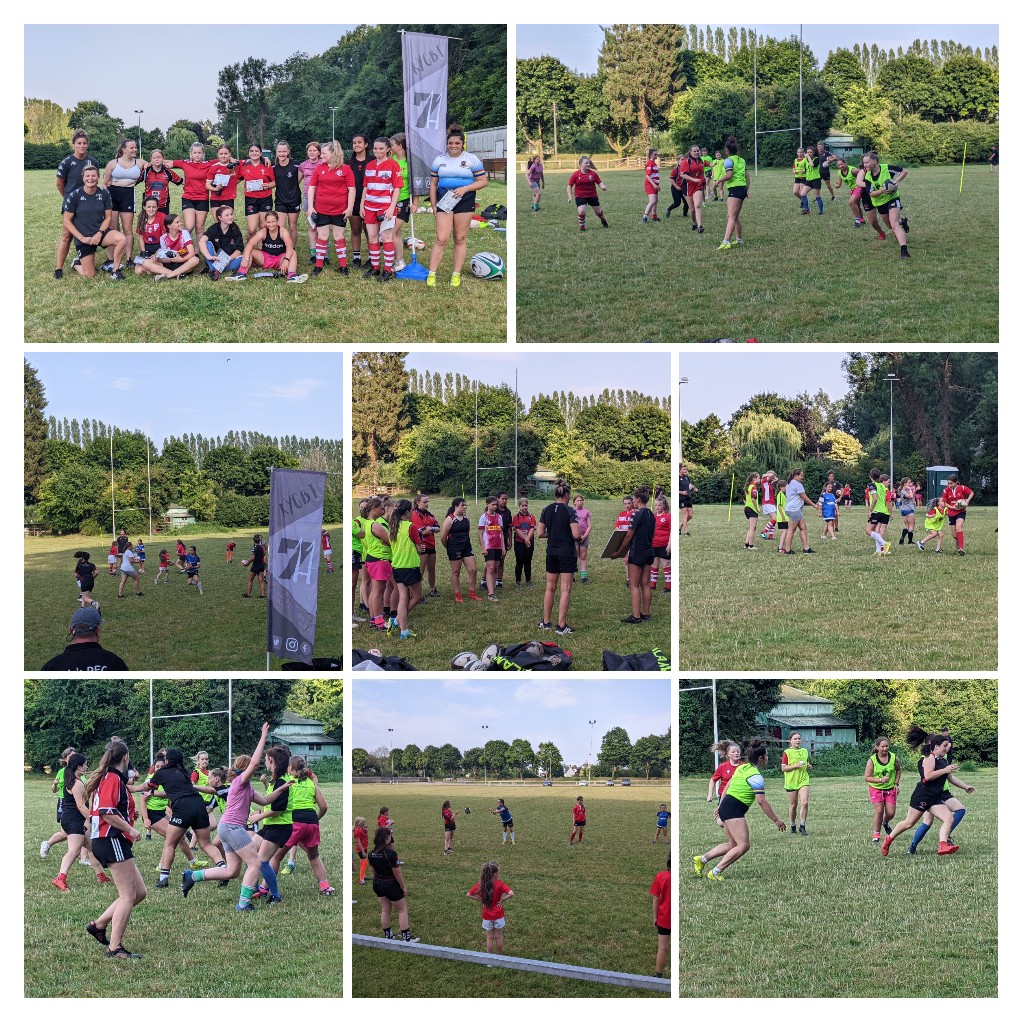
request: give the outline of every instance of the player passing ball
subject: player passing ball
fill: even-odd
[[[514,821],[510,810],[503,799],[499,798],[496,808],[491,809],[491,814],[499,816],[502,827],[502,845],[505,845],[506,841],[510,839],[513,847],[515,843]]]

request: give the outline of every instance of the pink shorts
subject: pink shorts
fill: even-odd
[[[284,258],[284,254],[264,253],[263,254],[264,263],[263,265],[265,270],[276,270],[280,268]]]
[[[363,565],[371,580],[388,582],[392,580],[392,569],[390,561],[382,560],[368,561]]]
[[[888,790],[879,790],[869,785],[869,799],[872,804],[892,803],[896,804],[898,795],[898,787],[894,787]]]
[[[309,849],[320,846],[320,827],[318,823],[298,822],[293,822],[291,836],[285,844],[284,849],[290,849],[296,846]]]

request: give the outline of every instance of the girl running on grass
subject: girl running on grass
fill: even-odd
[[[163,839],[166,846],[168,823],[167,809],[170,802],[165,795],[159,795],[148,787],[148,783],[154,774],[166,764],[166,750],[162,748],[156,752],[154,761],[141,784],[130,787],[131,792],[152,794],[141,800],[140,812],[142,820],[147,832],[147,839],[151,831],[156,831]],[[186,861],[191,867],[195,862],[195,855],[186,838],[182,836],[178,843],[178,849],[185,857]]]
[[[285,853],[289,853],[289,869],[282,873],[290,874],[294,869],[294,855],[297,847],[305,851],[313,875],[321,895],[334,896],[336,891],[330,884],[327,871],[319,852],[321,842],[320,821],[329,809],[317,779],[304,758],[294,754],[289,760],[288,771],[292,786],[288,793],[288,807],[292,816],[292,832],[284,847],[278,850],[271,864],[277,873]]]
[[[745,550],[755,550],[754,540],[756,535],[757,521],[760,512],[759,503],[759,487],[761,479],[759,473],[750,473],[747,478],[744,487],[744,515],[746,519],[747,527],[744,545]]]
[[[203,591],[200,575],[201,562],[195,545],[189,546],[189,553],[185,556],[187,584],[196,586],[200,595],[204,592]]]
[[[788,748],[783,752],[780,765],[784,778],[784,784],[789,805],[790,830],[792,834],[797,834],[797,809],[799,803],[799,834],[807,836],[806,825],[809,795],[809,752],[801,744],[802,738],[799,733],[794,732],[790,735]]]
[[[392,579],[391,554],[389,524],[383,516],[384,502],[378,497],[373,499],[368,509],[369,529],[364,540],[365,569],[371,581],[369,606],[372,626],[379,630],[386,630],[390,622],[390,614],[385,618],[385,593]]]
[[[59,768],[51,785],[51,792],[56,794],[56,818],[59,827],[62,817],[64,794],[64,777],[68,761],[72,755],[76,753],[75,748],[69,747],[63,751],[58,761]],[[62,828],[58,827],[57,831],[48,840],[44,840],[40,845],[40,857],[45,859],[52,847],[66,841],[68,837],[66,833]]]
[[[79,551],[75,553],[76,562],[75,575],[78,588],[80,592],[79,603],[83,608],[92,605],[99,611],[99,603],[92,600],[92,593],[95,583],[96,567],[90,560],[89,552]]]
[[[944,528],[946,524],[948,511],[939,499],[933,499],[926,508],[925,520],[926,534],[924,538],[916,542],[917,548],[923,552],[929,540],[936,540],[935,553],[941,553],[941,545]]]
[[[170,583],[170,559],[168,549],[162,548],[158,555],[158,570],[156,578],[154,580],[154,585],[161,582]]]
[[[567,184],[567,193],[570,204],[575,202],[580,232],[586,231],[586,213],[588,206],[593,207],[595,214],[606,229],[609,225],[597,195],[597,188],[608,191],[594,168],[589,156],[580,156],[578,163],[578,169],[571,174]]]
[[[463,603],[461,587],[461,572],[464,564],[467,573],[469,586],[468,597],[473,600],[482,600],[475,590],[477,576],[475,559],[472,549],[470,535],[470,521],[467,514],[467,504],[464,498],[454,500],[445,517],[439,538],[441,543],[445,547],[450,563],[453,595],[456,603]]]
[[[368,836],[367,823],[365,817],[357,816],[353,823],[353,848],[358,858],[359,868],[358,884],[365,885],[365,877],[368,861]]]
[[[908,476],[901,480],[897,490],[897,505],[902,518],[903,524],[899,546],[903,545],[906,540],[910,545],[914,543],[916,500],[916,492],[913,483]]]
[[[98,766],[86,783],[84,793],[90,809],[92,852],[103,868],[109,869],[118,891],[117,899],[97,918],[86,925],[86,932],[107,948],[106,957],[113,959],[141,959],[140,955],[128,951],[123,945],[123,938],[134,907],[146,899],[147,889],[134,857],[132,847],[142,836],[131,824],[135,818],[135,805],[128,788],[129,751],[126,744],[117,739],[106,748]]]
[[[693,856],[694,872],[699,878],[708,862],[721,858],[718,864],[707,874],[708,880],[721,881],[724,870],[744,855],[749,849],[749,828],[745,816],[755,801],[782,833],[787,827],[770,806],[764,792],[763,768],[768,764],[768,751],[763,739],[748,739],[744,762],[737,767],[727,787],[718,809],[718,815],[726,831],[727,839],[704,854]]]
[[[730,136],[726,141],[725,147],[727,156],[723,165],[723,186],[727,191],[727,221],[723,241],[718,249],[725,249],[743,245],[741,217],[742,206],[749,193],[745,159],[738,154],[739,148],[735,136]]]
[[[650,220],[658,222],[657,211],[657,205],[660,188],[660,171],[658,150],[652,148],[648,150],[645,172],[644,186],[647,199],[641,222],[645,224]]]
[[[586,808],[582,796],[578,796],[575,803],[572,808],[573,818],[573,824],[569,842],[569,846],[573,845],[574,840],[578,838],[579,844],[582,847],[584,839],[584,828],[586,824]]]
[[[794,183],[792,190],[794,196],[800,201],[801,211],[804,206],[803,196],[806,183],[806,170],[805,151],[803,147],[798,147],[793,164]]]
[[[528,187],[531,193],[532,199],[531,212],[539,212],[541,192],[545,187],[542,159],[538,156],[530,156],[526,168],[526,175]]]
[[[714,802],[714,813],[716,822],[719,827],[724,827],[718,812],[718,807],[728,787],[729,783],[743,759],[743,752],[741,747],[736,741],[725,740],[711,746],[711,752],[720,754],[724,758],[717,766],[709,782],[707,800],[708,804]]]
[[[965,552],[964,547],[964,526],[967,510],[974,496],[973,490],[961,483],[958,474],[953,473],[948,476],[946,488],[942,491],[941,500],[942,504],[949,510],[949,522],[953,528],[958,555],[963,556]]]
[[[67,881],[68,873],[83,849],[90,849],[90,841],[85,832],[85,826],[90,814],[85,795],[85,786],[82,778],[88,771],[87,759],[84,754],[75,753],[70,756],[64,773],[61,827],[67,837],[68,848],[61,862],[58,874],[51,883],[61,891],[69,891]],[[102,884],[111,881],[101,868],[94,865],[97,881]]]
[[[950,785],[971,794],[975,792],[975,788],[964,783],[954,774],[946,775],[944,791],[946,795],[945,805],[948,810],[952,812],[952,824],[950,830],[950,836],[957,827],[967,812],[962,803],[950,793]],[[916,854],[918,846],[931,827],[935,816],[930,812],[926,812],[916,830],[908,850],[908,854]],[[939,732],[943,737],[948,739],[948,729],[944,728]],[[952,745],[947,754],[947,758],[952,758]]]
[[[670,844],[669,820],[671,816],[671,812],[667,810],[667,805],[663,803],[660,806],[656,818],[656,831],[654,839],[652,841],[652,845],[656,845],[660,836],[664,835],[664,840],[666,845]]]
[[[660,572],[664,579],[664,593],[671,593],[671,543],[672,525],[667,496],[659,495],[654,502],[655,529],[652,541],[655,557],[651,567],[650,578],[650,589],[656,591]]]
[[[584,584],[588,582],[588,560],[589,538],[592,528],[592,518],[590,510],[585,507],[585,497],[581,494],[577,494],[573,500],[573,504],[576,514],[580,534],[580,538],[576,545],[576,550],[581,581]]]
[[[385,939],[395,938],[392,929],[392,915],[397,911],[402,940],[408,942],[419,942],[419,938],[411,935],[407,902],[407,889],[397,853],[394,848],[394,835],[388,828],[378,827],[375,833],[373,849],[367,858],[374,872],[373,888],[381,907],[381,926]]]
[[[670,188],[673,201],[666,211],[666,222],[670,217],[671,212],[682,205],[685,216],[690,209],[686,198],[687,188],[687,182],[683,177],[683,165],[688,157],[682,155],[677,158],[677,163],[670,172]]]
[[[880,842],[882,828],[888,835],[892,831],[890,823],[895,814],[902,771],[902,766],[898,758],[890,749],[890,739],[886,736],[879,736],[874,743],[871,754],[867,762],[864,775],[869,791],[869,798],[873,812],[873,822],[872,843]]]
[[[417,540],[417,529],[412,522],[412,502],[402,498],[396,505],[392,513],[389,526],[389,538],[392,575],[397,595],[395,614],[392,623],[397,622],[400,641],[414,639],[416,635],[409,629],[409,614],[416,605],[422,602],[422,575],[420,567],[420,556],[426,547]]]
[[[880,472],[877,468],[872,468],[869,474],[870,482],[867,489],[867,502],[869,513],[866,534],[876,545],[875,555],[888,555],[891,550],[891,544],[885,540],[886,527],[890,519],[890,509],[888,503],[888,477]]]
[[[270,726],[266,721],[262,727],[260,740],[252,756],[241,755],[232,762],[235,775],[229,787],[225,808],[218,827],[218,833],[225,850],[226,862],[212,868],[189,870],[182,873],[181,888],[183,897],[187,897],[193,886],[198,882],[209,880],[228,881],[236,877],[244,864],[240,898],[235,911],[254,911],[253,899],[261,871],[260,856],[246,827],[252,803],[264,806],[282,798],[287,800],[287,791],[294,783],[293,779],[281,780],[280,786],[265,794],[257,793],[252,784],[252,776],[259,767]]]
[[[958,765],[946,760],[952,745],[948,736],[930,734],[913,724],[907,734],[907,741],[912,748],[920,748],[922,756],[917,765],[920,780],[912,793],[906,818],[895,826],[882,842],[881,853],[887,857],[894,839],[915,825],[925,813],[929,812],[941,822],[938,855],[947,855],[956,853],[959,847],[948,842],[953,825],[953,811],[946,805],[950,797],[946,786],[947,778],[957,771]]]
[[[478,529],[485,562],[485,578],[488,600],[495,603],[498,599],[494,591],[500,564],[505,554],[504,526],[502,517],[498,510],[498,499],[492,495],[485,498],[485,509],[478,522]]]
[[[705,174],[703,161],[700,156],[700,148],[695,145],[690,148],[689,155],[683,163],[683,180],[686,186],[691,223],[691,229],[699,234],[704,233],[703,220],[703,206],[706,184],[710,177]]]
[[[521,588],[524,578],[526,588],[532,588],[532,563],[535,547],[537,520],[529,511],[528,498],[519,498],[518,510],[512,521],[514,544],[516,590]]]
[[[444,856],[447,856],[451,849],[456,826],[455,817],[459,812],[451,810],[451,800],[445,800],[442,805],[442,813],[444,837]]]
[[[483,865],[480,879],[467,893],[467,897],[482,904],[482,925],[486,935],[486,950],[489,954],[495,951],[500,955],[504,950],[504,930],[505,926],[504,903],[514,896],[514,892],[499,878],[499,866],[497,862],[488,862]]]

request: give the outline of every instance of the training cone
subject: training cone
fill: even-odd
[[[409,261],[403,269],[395,274],[397,279],[424,281],[428,275],[428,270],[418,263],[416,250],[412,250]]]

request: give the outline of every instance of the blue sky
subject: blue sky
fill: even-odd
[[[343,362],[340,354],[295,351],[265,352],[197,352],[181,349],[170,354],[138,350],[106,353],[66,350],[59,352],[30,352],[25,354],[46,389],[47,408],[44,414],[71,419],[89,416],[126,430],[147,430],[158,447],[164,438],[188,432],[221,436],[229,430],[254,430],[268,434],[341,439]]]
[[[803,41],[811,47],[821,66],[829,51],[841,47],[852,48],[854,43],[876,43],[881,47],[895,50],[901,45],[905,48],[916,39],[950,39],[984,49],[998,43],[998,25],[803,25]],[[588,74],[596,72],[598,53],[604,39],[600,25],[519,25],[516,29],[516,58],[526,58],[548,54],[557,58],[569,67]],[[732,24],[755,28],[759,34],[783,38],[800,33],[800,25],[765,25],[736,22],[721,26],[727,31]],[[706,29],[706,23],[698,22],[699,29]]]
[[[713,413],[726,422],[736,409],[752,396],[762,392],[775,392],[787,397],[795,397],[797,393],[807,391],[814,395],[821,388],[835,401],[847,393],[848,387],[841,363],[846,353],[780,353],[775,348],[742,346],[724,346],[719,353],[692,353],[684,348],[679,354],[679,376],[688,378],[689,383],[680,387],[681,419],[693,423]]]
[[[477,355],[460,351],[449,355],[435,355],[431,353],[410,353],[406,359],[406,368],[440,373],[457,372],[491,385],[507,384],[512,388],[518,368],[520,396],[528,409],[531,397],[538,394],[549,394],[555,390],[571,390],[578,395],[599,395],[605,388],[635,390],[657,397],[669,397],[672,391],[670,355],[658,353],[620,353],[577,350],[570,354],[511,351]]]
[[[135,25],[28,25],[25,29],[25,97],[49,99],[71,109],[81,100],[96,98],[127,125],[137,125],[136,109],[143,109],[142,128],[164,130],[177,119],[214,120],[218,73],[222,67],[256,56],[278,63],[299,50],[311,55],[326,51],[356,25],[237,25],[229,26]],[[81,62],[99,55],[123,54],[124,74],[89,74],[83,78]],[[186,66],[187,74],[163,76],[158,69]],[[160,56],[151,59],[146,56],[147,42],[158,47]],[[187,16],[187,9],[166,8],[165,13]]]
[[[463,679],[442,682],[429,680],[354,679],[353,684],[354,711],[350,717],[353,747],[370,750],[391,745],[403,748],[412,742],[421,747],[451,742],[463,752],[488,740],[526,738],[535,748],[542,742],[554,742],[566,760],[578,764],[587,758],[590,741],[589,719],[597,720],[593,730],[595,759],[604,733],[617,726],[625,728],[632,742],[644,735],[663,734],[670,729],[673,692],[668,681],[577,680],[563,681],[549,673],[525,679],[474,673]]]

